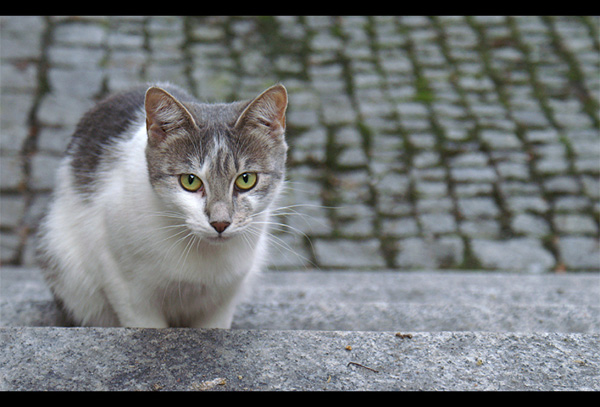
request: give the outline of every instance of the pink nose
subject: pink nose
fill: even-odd
[[[211,225],[219,234],[223,233],[225,230],[230,224],[229,222],[212,222]]]

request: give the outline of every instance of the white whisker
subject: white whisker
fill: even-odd
[[[287,258],[287,254],[289,253],[295,256],[299,259],[305,264],[309,264],[314,267],[317,267],[311,260],[300,254],[295,251],[290,245],[277,235],[264,231],[257,230],[253,228],[248,228],[248,233],[258,237],[264,233],[270,245],[274,247],[278,250],[280,254]]]

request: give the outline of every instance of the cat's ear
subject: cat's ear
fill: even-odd
[[[270,135],[277,139],[282,138],[286,128],[285,116],[288,100],[286,88],[282,84],[277,84],[266,90],[250,102],[238,118],[235,125],[236,128],[241,128],[245,126],[250,126]]]
[[[185,106],[181,103],[173,96],[163,89],[158,87],[151,87],[146,91],[145,100],[146,124],[149,145],[154,146],[158,145],[168,137],[174,136],[196,125],[192,116]]]

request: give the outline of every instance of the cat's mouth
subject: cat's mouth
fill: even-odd
[[[203,242],[216,245],[220,245],[233,240],[241,235],[245,229],[244,225],[232,225],[220,232],[213,228],[209,228],[202,225],[198,225],[192,222],[188,222],[187,227],[196,238]]]
[[[235,235],[231,233],[209,233],[205,232],[203,233],[196,233],[197,237],[199,237],[201,241],[208,242],[206,243],[217,245],[223,244],[231,240]]]
[[[233,234],[228,231],[220,233],[214,230],[196,224],[192,222],[188,222],[187,225],[188,230],[197,238],[202,241],[218,244],[225,242],[229,240],[233,237]]]
[[[228,241],[233,237],[229,235],[225,236],[221,234],[219,234],[215,236],[205,236],[205,239],[211,242],[219,244]]]

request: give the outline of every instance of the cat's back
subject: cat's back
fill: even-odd
[[[135,131],[145,124],[144,106],[145,94],[149,86],[138,86],[133,88],[115,93],[104,98],[83,115],[77,125],[67,149],[66,154],[69,159],[76,186],[82,192],[90,192],[98,169],[101,162],[115,158],[111,156],[114,152],[113,146],[121,141],[130,139],[134,135]],[[163,87],[169,91],[185,99],[193,98],[184,91],[174,86],[168,85]]]

